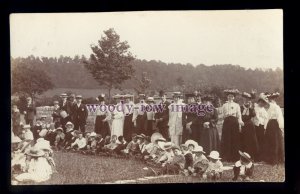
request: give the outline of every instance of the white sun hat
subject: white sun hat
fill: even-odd
[[[218,159],[222,159],[219,157],[219,152],[217,151],[211,151],[209,156],[207,157],[218,160]]]

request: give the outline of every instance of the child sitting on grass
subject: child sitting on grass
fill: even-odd
[[[186,176],[190,175],[193,170],[193,156],[191,152],[189,150],[188,146],[186,144],[182,144],[181,147],[181,149],[185,159],[184,171],[181,173]]]
[[[204,180],[205,179],[209,178],[208,179],[215,181],[215,180],[219,180],[221,178],[223,170],[223,165],[221,161],[220,162],[219,152],[215,151],[211,151],[209,157],[208,155],[209,160],[208,167],[203,175]]]
[[[240,181],[248,181],[252,180],[252,178],[254,170],[254,166],[253,161],[248,153],[239,151],[240,156],[240,160],[236,162],[233,168],[234,176],[233,181],[239,180]]]
[[[132,141],[128,143],[128,144],[125,150],[123,151],[126,153],[131,156],[133,156],[139,154],[140,152],[138,141],[138,138],[136,134],[133,134]]]
[[[63,133],[63,129],[62,127],[58,127],[55,131],[56,132],[55,143],[54,141],[54,146],[56,150],[60,150],[63,146],[64,141],[65,137],[65,134]]]
[[[72,143],[76,140],[77,136],[75,136],[74,131],[74,127],[73,123],[69,122],[67,122],[65,126],[66,127],[66,131],[64,140],[63,144],[63,148],[67,148],[70,147]]]
[[[105,140],[103,138],[101,134],[97,134],[95,139],[96,139],[97,144],[96,145],[96,154],[100,154],[98,153],[102,152],[102,150],[105,144]],[[110,138],[109,135],[108,138]]]
[[[105,145],[104,145],[103,150],[106,154],[110,154],[108,155],[112,154],[113,150],[118,146],[117,141],[117,137],[116,135],[112,135],[111,140],[111,142],[109,144]]]
[[[82,152],[85,154],[94,154],[96,153],[97,145],[96,134],[97,133],[93,132],[89,135],[89,141],[87,143],[86,150]]]
[[[122,152],[125,148],[126,150],[127,143],[124,138],[123,136],[119,136],[117,142],[117,146],[114,150],[114,153],[118,155],[122,155],[123,154]]]
[[[75,141],[75,142],[71,144],[71,147],[73,151],[77,151],[82,150],[86,148],[86,143],[87,143],[85,138],[83,136],[82,132],[78,131],[78,137]]]
[[[193,176],[197,176],[202,178],[202,177],[204,173],[208,167],[208,163],[209,163],[208,159],[204,156],[205,153],[202,146],[197,146],[193,151],[193,152],[195,155],[194,159],[193,168],[192,172]]]

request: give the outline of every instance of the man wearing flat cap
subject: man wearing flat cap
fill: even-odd
[[[86,120],[88,116],[88,111],[86,107],[82,102],[82,97],[81,95],[77,95],[76,98],[76,104],[74,105],[72,110],[73,114],[73,118],[74,130],[80,130],[83,134],[85,131]]]

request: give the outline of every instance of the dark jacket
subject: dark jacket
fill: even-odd
[[[33,120],[36,114],[36,108],[34,104],[29,104],[31,105],[26,105],[24,109],[24,111],[26,111],[25,119],[29,120]]]
[[[168,106],[170,105],[170,102],[167,101],[161,104],[158,105],[163,105],[164,107],[163,111],[161,112],[159,112],[155,113],[155,119],[161,119],[162,117],[163,121],[159,121],[157,124],[157,126],[158,128],[163,127],[164,127],[168,126],[169,114],[169,110]]]
[[[60,109],[65,111],[70,115],[72,112],[72,106],[74,106],[70,101],[66,101],[65,105],[63,107],[63,103],[61,100],[60,105]]]
[[[72,115],[74,123],[79,122],[85,124],[86,124],[86,120],[88,116],[88,111],[85,105],[81,103],[79,107],[75,104],[72,109],[73,115]]]

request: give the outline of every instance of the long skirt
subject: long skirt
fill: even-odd
[[[157,123],[157,127],[159,131],[159,133],[161,133],[164,138],[168,140],[169,139],[170,139],[169,131],[169,127],[166,121],[160,121]]]
[[[132,118],[133,114],[131,114],[126,116],[125,115],[124,124],[124,132],[123,130],[124,137],[127,142],[130,142],[131,141],[131,137],[134,130],[134,123],[133,125]]]
[[[217,151],[219,150],[220,143],[219,136],[217,129],[215,127],[211,127],[209,128],[203,128],[201,135],[201,139],[200,141],[204,151],[207,153],[209,153],[214,150]]]
[[[146,114],[142,115],[138,115],[136,121],[136,133],[139,134],[143,133],[144,135],[146,132],[146,125],[147,119]]]
[[[240,149],[240,135],[238,119],[237,118],[233,116],[228,116],[230,117],[226,117],[224,120],[222,131],[221,146],[221,156],[224,161],[233,162],[233,161],[237,161],[240,157],[238,152]]]
[[[104,139],[106,136],[110,136],[110,131],[109,127],[108,122],[103,122],[102,119],[103,121],[106,117],[106,115],[98,115],[100,116],[96,116],[95,127],[94,129],[95,133],[100,134]]]
[[[203,126],[202,128],[201,124],[199,124],[193,125],[192,123],[191,128],[191,133],[192,131],[191,135],[191,139],[197,142],[199,145],[202,144],[201,141],[201,137],[202,133],[201,135],[203,128],[202,130]]]
[[[244,126],[242,127],[241,138],[241,151],[245,152],[249,154],[250,154],[251,158],[255,160],[255,162],[258,156],[258,148],[259,150],[255,127],[251,120],[247,122],[244,122]]]
[[[262,160],[262,158],[264,152],[263,150],[264,146],[263,148],[264,144],[264,134],[265,132],[264,125],[258,125],[260,126],[255,126],[256,134],[258,145],[258,150],[257,159],[255,160],[260,161]]]
[[[283,136],[280,128],[279,127],[277,120],[273,119],[272,119],[268,122],[265,134],[264,147],[264,161],[271,164],[276,164],[283,163],[284,161],[284,149]]]
[[[152,135],[153,131],[153,126],[155,121],[153,120],[147,120],[146,128],[146,132],[145,135],[150,136]]]

